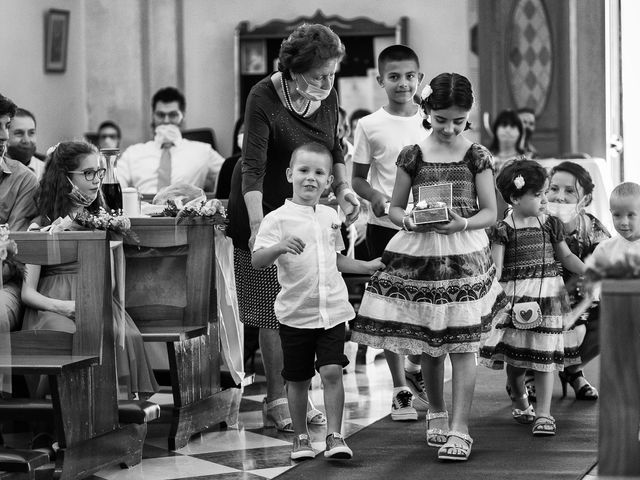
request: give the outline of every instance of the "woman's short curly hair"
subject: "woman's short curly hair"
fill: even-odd
[[[291,79],[291,73],[303,73],[323,64],[328,60],[335,59],[340,62],[345,54],[345,48],[338,35],[329,28],[320,24],[302,24],[293,31],[281,44],[278,61],[278,68],[286,79]]]
[[[59,217],[63,217],[69,214],[73,206],[68,196],[72,189],[68,171],[77,169],[82,159],[88,155],[98,153],[97,147],[85,141],[68,141],[59,143],[48,155],[46,161],[46,167],[40,185],[37,201],[38,212],[43,226],[49,224]],[[87,208],[92,211],[97,210],[99,206],[104,206],[102,198],[99,193],[95,201]]]
[[[546,169],[537,162],[522,156],[506,163],[498,174],[496,180],[496,185],[505,202],[512,204],[512,201],[521,197],[529,192],[537,192],[543,188],[548,177]],[[515,181],[520,175],[524,183],[518,189],[518,182]]]

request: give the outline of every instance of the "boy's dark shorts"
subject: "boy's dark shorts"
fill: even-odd
[[[280,324],[279,333],[281,340],[283,352],[283,361],[284,367],[282,371],[283,378],[288,381],[304,381],[310,379],[315,375],[314,366],[315,358],[315,370],[319,371],[320,367],[327,365],[338,365],[345,367],[349,362],[344,353],[345,331],[345,322],[326,330],[322,328],[314,329],[302,329]]]

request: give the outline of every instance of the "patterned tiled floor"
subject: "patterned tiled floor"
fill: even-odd
[[[142,463],[130,469],[111,468],[98,473],[93,480],[161,480],[184,479],[211,480],[256,480],[273,478],[295,465],[289,458],[291,448],[292,434],[278,432],[273,428],[262,428],[261,404],[265,391],[264,377],[258,375],[254,384],[247,387],[242,399],[238,429],[217,429],[192,438],[187,446],[176,451],[166,451],[167,425],[150,424]],[[352,434],[389,413],[392,389],[389,372],[383,357],[379,356],[373,363],[358,362],[356,372],[344,374],[345,396],[344,435]],[[324,450],[325,426],[310,426],[313,448],[320,453]],[[316,406],[323,410],[323,393],[316,375],[311,392],[311,397]],[[160,393],[150,399],[160,404],[170,402],[170,394]]]

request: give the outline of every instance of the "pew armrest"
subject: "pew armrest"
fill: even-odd
[[[119,424],[136,424],[141,425],[154,420],[160,417],[160,407],[159,405],[149,401],[139,400],[127,400],[118,402],[118,406]]]
[[[7,472],[15,472],[26,473],[34,471],[37,468],[46,464],[50,461],[49,455],[38,450],[30,450],[8,449],[0,446],[0,470]]]
[[[179,342],[198,337],[207,334],[207,326],[138,326],[143,339],[146,342]]]
[[[99,364],[99,357],[95,356],[77,355],[14,355],[8,356],[0,356],[0,369],[11,369],[11,374],[30,374],[53,375],[61,374],[66,371],[87,368]]]

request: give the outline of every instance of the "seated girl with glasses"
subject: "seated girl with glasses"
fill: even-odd
[[[39,217],[34,220],[41,228],[58,222],[62,219],[72,219],[81,214],[98,212],[99,208],[105,206],[100,189],[105,170],[100,163],[100,157],[96,147],[88,143],[74,141],[60,143],[48,152],[47,165],[40,186],[37,203]],[[50,266],[26,265],[21,295],[26,308],[23,323],[23,330],[52,330],[74,333],[76,329],[74,321],[75,311],[75,298],[78,263]],[[136,392],[142,397],[148,397],[159,389],[147,358],[142,338],[132,319],[125,313],[124,341],[116,340],[116,358],[118,381],[122,398],[133,397]],[[48,382],[40,380],[38,385],[29,385],[37,397],[47,393]],[[78,223],[67,229],[83,229]],[[118,310],[119,305],[114,305],[114,312]]]

